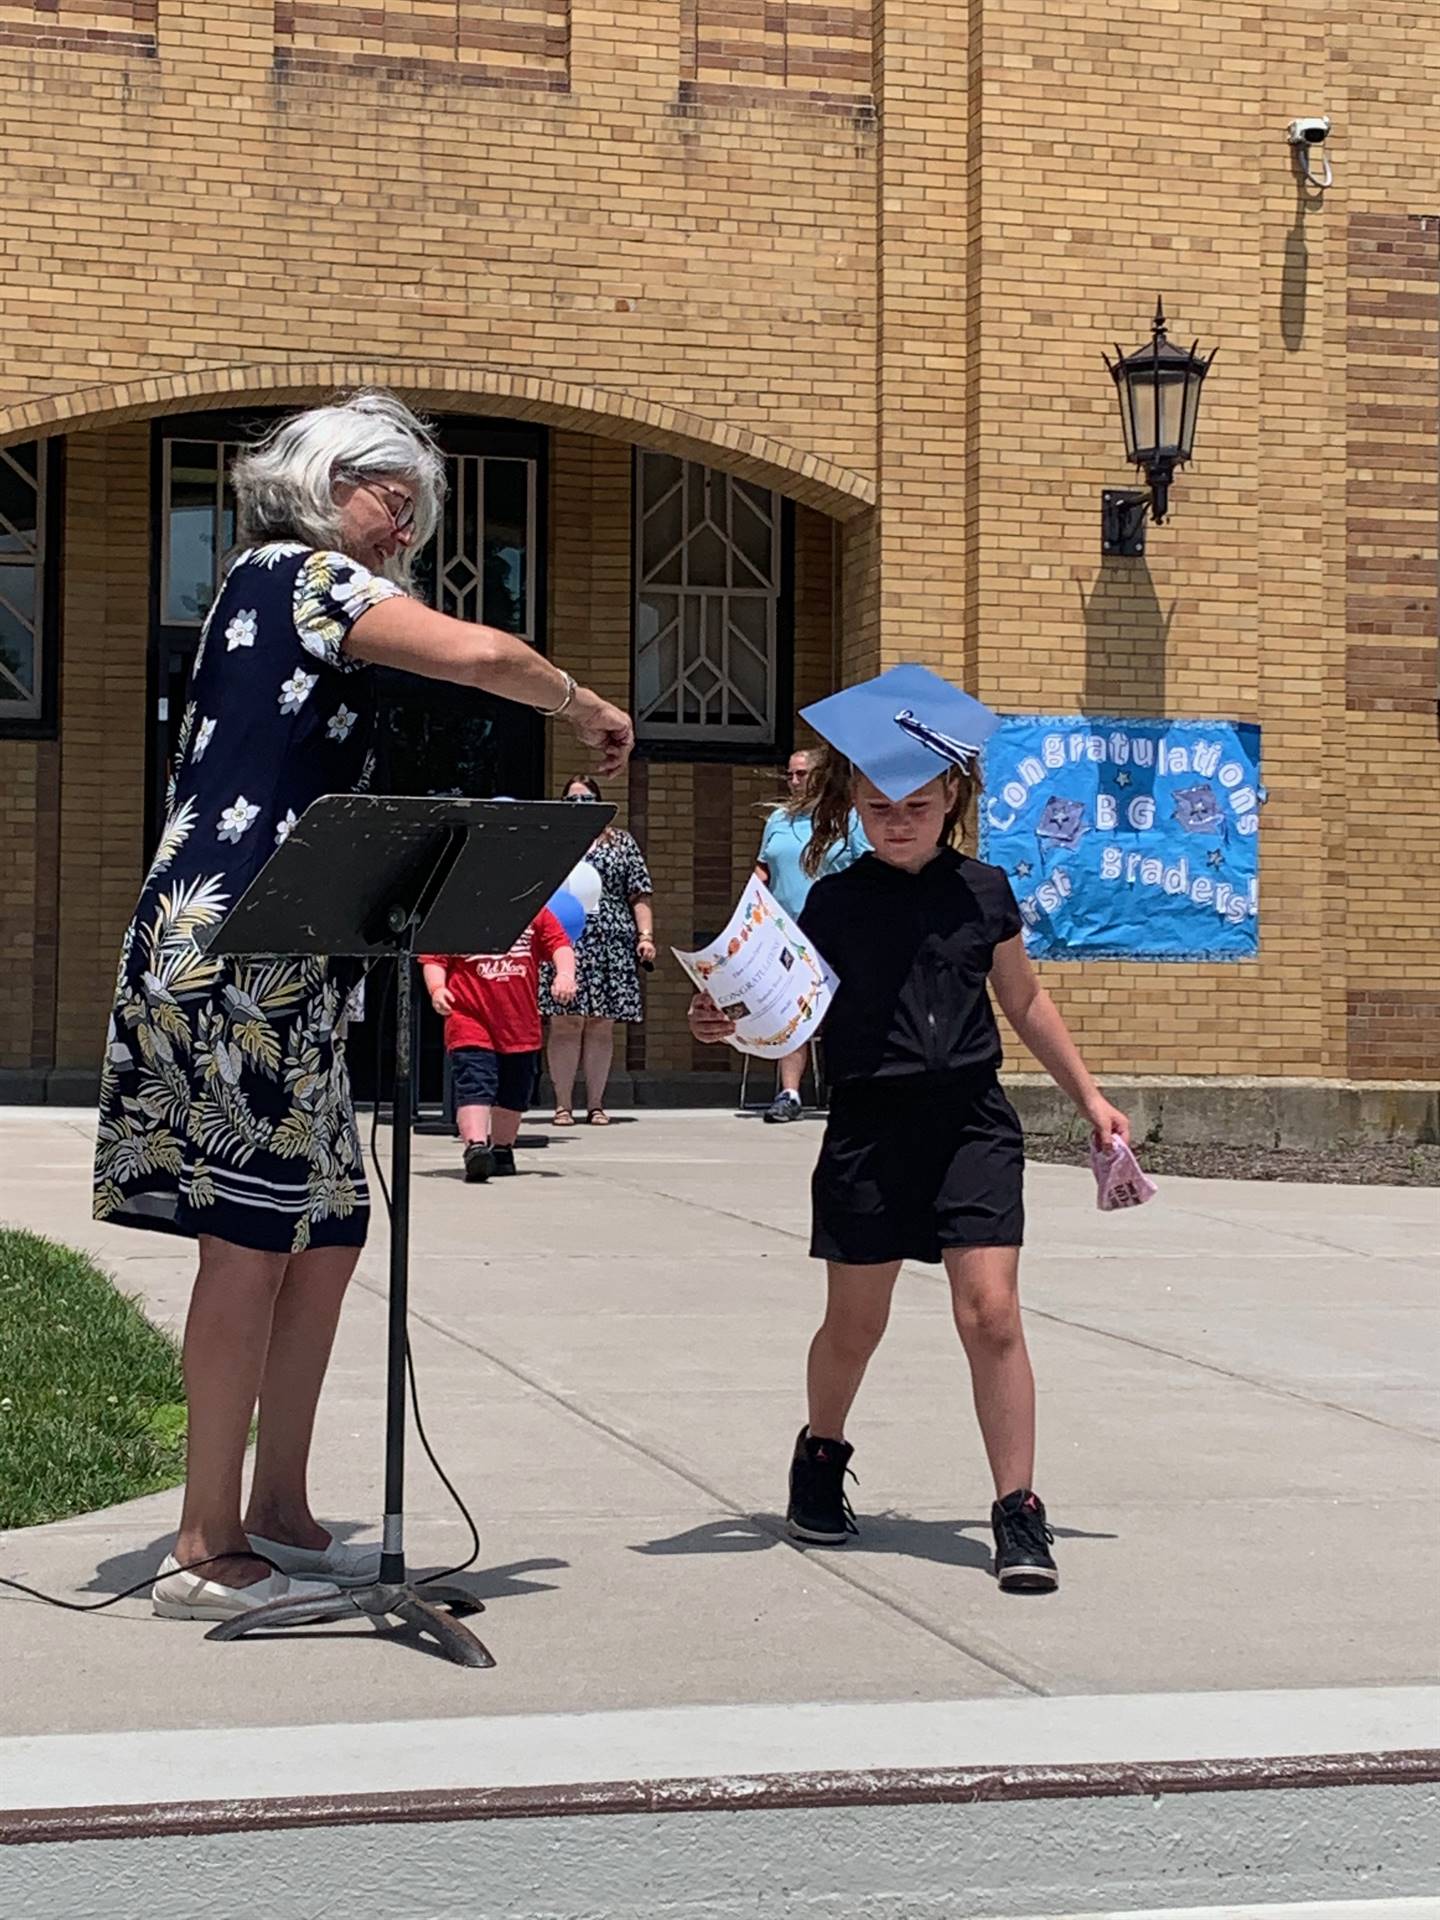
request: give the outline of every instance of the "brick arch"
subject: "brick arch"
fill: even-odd
[[[836,519],[849,520],[875,504],[876,484],[863,474],[764,435],[633,394],[597,386],[544,379],[495,368],[401,362],[304,362],[233,365],[71,389],[0,410],[0,445],[143,418],[243,404],[246,399],[267,404],[310,404],[338,390],[363,386],[391,387],[426,412],[481,412],[585,432],[696,459],[777,490]]]

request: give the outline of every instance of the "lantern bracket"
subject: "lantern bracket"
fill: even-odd
[[[1146,524],[1151,504],[1149,490],[1119,489],[1104,489],[1102,493],[1102,551],[1105,556],[1131,558],[1144,556],[1145,551]]]

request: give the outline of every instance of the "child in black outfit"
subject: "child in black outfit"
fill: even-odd
[[[1023,1236],[1023,1133],[998,1079],[1002,1050],[987,979],[1015,1031],[1088,1120],[1102,1146],[1129,1135],[1127,1118],[1104,1099],[1024,951],[1020,916],[1005,872],[957,852],[952,845],[979,784],[960,766],[894,801],[840,753],[828,748],[811,775],[815,830],[804,860],[815,873],[856,807],[874,852],[813,887],[799,924],[840,978],[824,1031],[832,1107],[813,1183],[812,1255],[827,1262],[828,1306],[808,1355],[809,1422],[798,1437],[790,1475],[789,1528],[801,1540],[838,1545],[858,1530],[843,1489],[852,1452],[844,1427],[869,1361],[883,1334],[902,1261],[944,1262],[954,1319],[970,1365],[975,1406],[996,1488],[992,1514],[997,1579],[1009,1591],[1049,1591],[1059,1585],[1044,1506],[1032,1489],[1036,1400],[1018,1300],[1018,1255]],[[690,1028],[703,1041],[721,1041],[734,1029],[707,996],[691,1003]]]

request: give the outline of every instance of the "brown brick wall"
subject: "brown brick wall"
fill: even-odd
[[[37,940],[53,934],[53,912],[47,916],[44,896],[37,897],[37,802],[42,748],[28,741],[0,741],[0,1068],[29,1069],[34,1063],[35,1010],[34,1003]]]
[[[61,718],[63,773],[59,827],[60,879],[56,1065],[92,1069],[99,1059],[121,938],[139,890],[143,852],[149,549],[149,430],[134,424],[101,434],[74,436],[67,447],[66,579]]]
[[[1429,715],[1435,712],[1437,704],[1437,659],[1435,646],[1400,646],[1362,645],[1348,647],[1346,659],[1346,704],[1350,711],[1400,712]]]
[[[1347,999],[1350,1074],[1356,1079],[1428,1079],[1440,1074],[1440,993],[1432,989],[1366,988],[1352,991]]]
[[[65,466],[65,549],[58,741],[37,743],[0,739],[0,1069],[97,1066],[119,947],[139,887],[144,806],[149,444],[145,427],[127,427],[102,434],[76,435],[67,443]]]
[[[1346,576],[1346,771],[1347,1068],[1354,1078],[1423,1077],[1434,1072],[1440,1055],[1440,995],[1432,988],[1440,942],[1440,760],[1436,732],[1440,634],[1436,591],[1440,541],[1440,210],[1425,214],[1391,208],[1355,211],[1348,220]]]
[[[448,0],[448,4],[389,5],[377,8],[331,0],[275,0],[274,27],[278,71],[324,73],[329,69],[368,70],[377,77],[404,80],[476,81],[562,91],[569,86],[569,11],[567,0],[531,0],[527,6],[504,0]]]
[[[871,8],[868,0],[855,4],[815,4],[813,0],[682,0],[684,98],[691,102],[748,96],[762,100],[767,93],[783,92],[788,103],[802,102],[831,107],[869,107],[871,100]]]
[[[156,52],[157,0],[0,0],[0,48],[8,46],[52,53],[66,51],[148,58]]]

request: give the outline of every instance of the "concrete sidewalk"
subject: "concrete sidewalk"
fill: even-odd
[[[494,1672],[464,1673],[356,1625],[225,1647],[151,1615],[140,1599],[85,1618],[1,1593],[0,1733],[313,1723],[741,1702],[956,1700],[984,1696],[1401,1685],[1434,1679],[1440,1409],[1435,1388],[1435,1192],[1169,1181],[1155,1205],[1135,1214],[1097,1215],[1088,1173],[1032,1168],[1025,1289],[1042,1405],[1041,1487],[1056,1525],[1064,1586],[1053,1600],[1002,1598],[988,1576],[988,1482],[939,1277],[908,1275],[853,1424],[862,1539],[842,1552],[798,1551],[780,1538],[786,1460],[803,1412],[802,1361],[819,1302],[819,1273],[804,1256],[815,1125],[772,1129],[726,1115],[653,1111],[602,1132],[579,1129],[524,1157],[527,1178],[468,1190],[450,1142],[417,1142],[413,1341],[428,1432],[482,1526],[478,1628],[500,1661]],[[90,1249],[162,1324],[180,1325],[192,1269],[184,1244],[95,1226],[88,1218],[89,1114],[0,1109],[1,1218]],[[386,1247],[381,1216],[343,1326],[317,1440],[317,1502],[348,1536],[377,1531]],[[154,1569],[178,1508],[173,1494],[0,1539],[0,1572],[78,1599],[112,1593]],[[411,1452],[409,1556],[420,1569],[461,1557],[465,1531],[416,1446]]]

